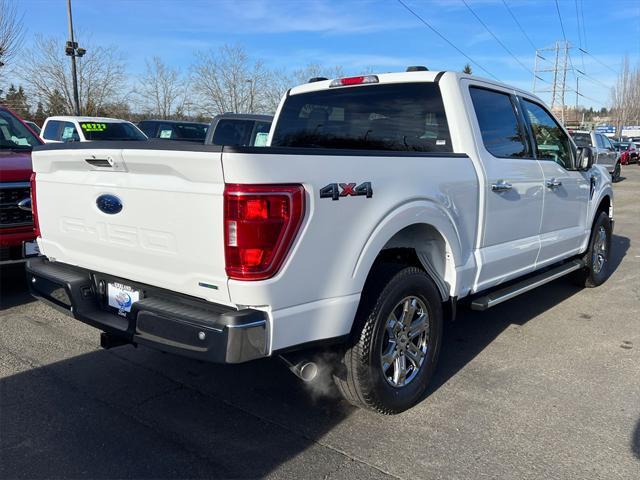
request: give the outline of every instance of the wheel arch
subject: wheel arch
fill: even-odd
[[[460,236],[454,222],[444,210],[432,202],[420,201],[400,208],[385,217],[376,227],[370,236],[368,241],[361,251],[353,272],[354,279],[363,287],[371,270],[381,261],[401,262],[417,266],[426,271],[436,284],[443,301],[449,300],[455,290],[457,277],[456,272],[456,261],[461,258],[462,249]]]
[[[590,224],[592,227],[600,212],[605,212],[613,221],[613,204],[612,193],[609,191],[605,191],[601,196],[598,202],[597,206],[593,211]]]

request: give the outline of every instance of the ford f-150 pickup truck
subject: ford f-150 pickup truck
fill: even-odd
[[[456,303],[465,298],[472,309],[483,310],[567,274],[584,286],[595,287],[608,277],[613,219],[613,193],[608,170],[593,163],[593,150],[577,146],[539,98],[507,85],[458,73],[417,71],[313,81],[289,90],[280,104],[265,148],[172,143],[118,142],[44,146],[34,151],[35,200],[43,257],[29,261],[27,272],[33,294],[77,319],[102,330],[101,345],[139,344],[211,362],[236,363],[280,354],[302,378],[309,379],[317,372],[309,349],[330,349],[338,359],[330,370],[340,392],[353,404],[387,414],[403,411],[422,399],[439,357],[444,319],[455,317]]]

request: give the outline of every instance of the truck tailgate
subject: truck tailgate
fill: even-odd
[[[37,207],[41,234],[40,245],[42,252],[51,259],[221,303],[230,304],[224,261],[223,230],[223,199],[224,183],[220,151],[214,147],[198,148],[194,151],[132,147],[128,148],[96,147],[88,143],[86,147],[34,151],[33,165],[36,176]],[[109,205],[99,202],[105,195],[123,205],[118,213],[106,213]]]

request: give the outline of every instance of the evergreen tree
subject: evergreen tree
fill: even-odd
[[[469,74],[473,74],[471,66],[468,62],[464,67],[462,73]]]
[[[33,117],[33,121],[37,123],[38,125],[42,126],[43,123],[47,116],[47,115],[44,109],[42,102],[38,102],[36,111]]]
[[[68,114],[66,101],[64,97],[59,90],[55,89],[50,95],[49,93],[46,103],[46,109],[45,107],[46,116],[64,115]]]
[[[11,84],[2,102],[11,109],[20,117],[27,120],[30,116],[30,106],[27,100],[27,96],[22,86],[16,87],[12,84]]]

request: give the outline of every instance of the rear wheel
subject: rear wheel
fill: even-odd
[[[585,264],[585,268],[577,273],[574,278],[580,286],[589,287],[595,287],[601,285],[609,276],[609,262],[611,246],[611,241],[612,233],[611,222],[608,216],[605,212],[600,212],[593,226],[588,249],[584,257]]]
[[[423,398],[437,362],[441,342],[443,313],[440,295],[433,281],[420,268],[392,265],[386,265],[371,274],[375,277],[366,288],[356,319],[356,325],[350,342],[344,353],[342,365],[334,374],[336,385],[344,397],[354,405],[386,414],[399,413],[413,406]]]

